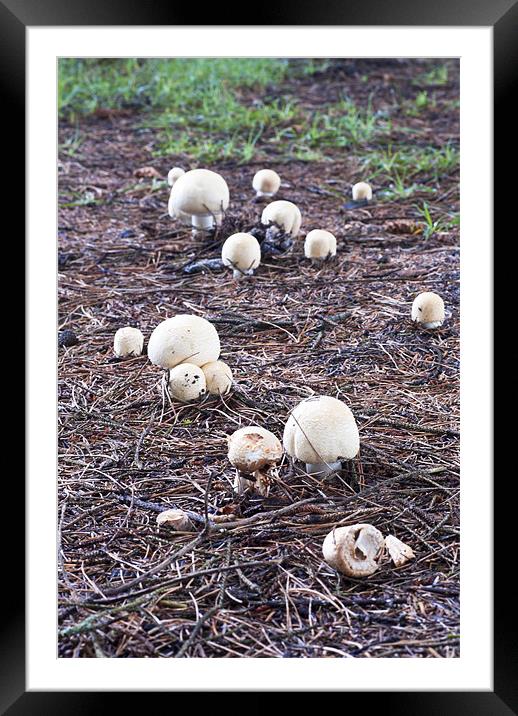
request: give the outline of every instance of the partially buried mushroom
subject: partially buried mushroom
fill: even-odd
[[[275,435],[269,431],[259,426],[250,426],[236,430],[228,439],[228,460],[238,470],[234,487],[240,495],[246,487],[250,487],[266,497],[271,483],[271,471],[282,456],[282,445]]]
[[[444,321],[445,317],[445,312],[444,301],[438,294],[431,292],[422,292],[414,300],[412,306],[412,320],[417,323],[428,329],[434,329],[440,327]]]
[[[182,402],[186,402],[198,399],[206,394],[206,381],[205,376],[202,370],[199,366],[188,363],[183,363],[171,369],[169,375],[168,388],[171,396]]]
[[[372,198],[372,188],[368,183],[364,182],[359,182],[354,184],[352,188],[352,195],[353,201],[357,202],[362,201],[370,201]]]
[[[222,247],[222,260],[224,265],[233,269],[233,277],[239,279],[246,275],[252,275],[255,269],[260,265],[261,259],[261,251],[260,244],[254,236],[248,233],[236,233],[227,238]]]
[[[358,428],[352,412],[346,404],[330,396],[316,396],[304,400],[293,409],[286,423],[283,436],[283,442],[286,452],[292,457],[306,463],[306,472],[323,477],[340,470],[342,461],[353,459],[358,453],[360,445]]]
[[[114,338],[114,354],[118,357],[140,356],[142,353],[144,341],[144,337],[141,331],[137,328],[126,326],[116,331]]]
[[[173,186],[180,177],[185,174],[185,170],[179,167],[173,167],[168,173],[167,179],[169,186]]]
[[[261,223],[270,227],[273,233],[277,232],[280,230],[293,238],[296,238],[300,229],[302,220],[301,213],[298,207],[291,202],[283,200],[277,200],[267,205],[262,212]]]
[[[220,340],[216,328],[207,320],[199,316],[188,314],[178,314],[175,316],[164,320],[155,328],[150,337],[148,347],[148,356],[152,363],[163,368],[172,368],[181,363],[186,362],[200,366],[218,359],[220,352]]]
[[[206,364],[201,367],[205,376],[207,391],[213,395],[224,395],[230,392],[233,381],[233,375],[231,369],[225,362],[218,360]]]
[[[267,169],[261,169],[254,176],[252,185],[257,197],[271,197],[278,192],[281,182],[279,175],[275,171]]]
[[[316,229],[309,232],[306,236],[304,246],[305,257],[314,260],[320,260],[335,256],[336,254],[336,238],[330,231]]]
[[[187,172],[178,177],[172,187],[167,208],[171,217],[178,217],[185,223],[192,225],[193,229],[201,231],[209,231],[213,229],[215,223],[220,224],[229,203],[229,189],[222,176],[210,170],[204,169],[195,169]]]
[[[376,528],[369,524],[357,524],[350,526],[336,528],[327,535],[323,543],[322,551],[325,561],[331,566],[346,575],[352,577],[363,577],[371,575],[378,569],[381,558],[384,552],[384,541],[382,533]]]

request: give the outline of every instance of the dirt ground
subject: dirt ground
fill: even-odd
[[[284,181],[278,197],[296,202],[303,215],[302,233],[290,254],[266,259],[252,279],[235,282],[229,270],[187,274],[182,269],[196,258],[217,257],[224,234],[197,239],[167,216],[168,187],[154,190],[151,178],[135,179],[134,170],[151,164],[164,177],[173,165],[186,166],[185,157],[154,157],[154,130],[142,129],[137,112],[107,112],[81,121],[86,138],[77,155],[62,154],[59,166],[59,329],[74,330],[79,343],[59,349],[59,656],[64,657],[459,657],[459,229],[454,227],[425,237],[417,203],[426,199],[433,214],[459,210],[458,171],[441,177],[439,192],[388,201],[375,198],[366,208],[344,209],[353,182],[359,179],[357,162],[341,149],[331,162],[270,161]],[[311,393],[340,397],[351,407],[360,428],[361,452],[354,465],[325,483],[285,458],[268,497],[233,495],[234,470],[227,461],[226,437],[241,425],[258,424],[280,437],[290,409]],[[147,340],[158,322],[177,313],[195,313],[211,320],[219,330],[223,359],[233,368],[236,384],[231,395],[190,404],[164,402],[160,387],[163,373],[144,356],[120,361],[113,356],[113,334],[125,324],[140,327]],[[397,569],[388,560],[368,579],[342,577],[322,560],[322,540],[335,525],[368,522],[412,545],[416,559]],[[264,162],[239,165],[228,162],[209,167],[222,173],[230,187],[231,203],[226,226],[245,230],[257,224],[263,207],[252,200],[251,177]],[[338,63],[321,76],[289,81],[285,87],[311,106],[347,82],[352,96],[363,102],[366,90],[358,79],[362,66]],[[438,146],[458,139],[458,111],[431,110],[393,125],[391,142],[401,141],[403,122],[415,124]],[[395,92],[407,92],[409,63],[370,65],[375,109],[391,104]],[[448,320],[436,331],[418,330],[410,320],[411,300],[425,289],[438,292],[445,300]],[[177,533],[156,525],[157,513],[174,506],[211,518],[225,514],[230,522],[215,522],[211,530],[196,522],[195,532]],[[337,258],[318,267],[303,259],[303,235],[313,228],[326,228],[337,236]],[[457,77],[436,91],[458,98]],[[64,145],[77,129],[62,122],[59,142]],[[92,200],[83,204],[73,199],[88,192]]]

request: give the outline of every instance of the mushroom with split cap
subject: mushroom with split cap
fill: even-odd
[[[362,523],[333,529],[326,537],[323,543],[322,550],[325,561],[331,566],[346,575],[352,577],[363,577],[371,575],[378,569],[380,561],[384,553],[384,541],[382,533],[372,525]]]
[[[281,181],[280,177],[275,171],[267,169],[260,170],[254,175],[252,185],[257,197],[271,197],[277,193],[280,187]]]
[[[438,328],[443,324],[445,317],[445,312],[444,301],[438,294],[431,292],[422,292],[414,300],[412,306],[412,320],[420,324],[425,328],[430,329]]]
[[[148,347],[148,356],[153,364],[166,369],[174,367],[181,363],[186,362],[199,366],[218,360],[220,353],[220,340],[216,328],[208,321],[202,317],[190,314],[179,314],[161,322],[154,330],[150,337]]]
[[[180,167],[173,167],[168,173],[167,177],[168,185],[172,187],[175,183],[181,176],[185,174],[185,170]]]
[[[117,357],[139,356],[142,354],[144,342],[144,337],[141,331],[137,328],[126,326],[116,331],[114,338],[114,352]]]
[[[199,366],[189,363],[181,363],[169,371],[168,389],[171,396],[182,402],[187,402],[201,398],[206,394],[206,381],[205,376],[202,370]]]
[[[165,525],[171,528],[175,531],[193,531],[193,526],[188,515],[182,509],[168,509],[158,514],[157,519],[156,519],[158,527]]]
[[[358,453],[360,445],[358,428],[352,412],[346,404],[335,398],[328,396],[313,396],[302,401],[292,411],[285,425],[283,437],[284,448],[291,457],[305,463],[307,473],[324,477],[340,470],[342,461],[353,459]]]
[[[359,182],[354,184],[352,188],[352,197],[354,202],[361,201],[370,201],[372,198],[372,188],[368,183],[364,182]]]
[[[260,245],[256,238],[251,234],[247,233],[236,233],[227,238],[222,247],[222,260],[224,265],[233,269],[233,277],[239,279],[246,275],[252,275],[255,269],[260,265],[261,259],[261,252]]]
[[[168,205],[168,209],[170,217],[180,217],[185,223],[189,222],[195,230],[206,231],[211,231],[215,223],[220,224],[229,203],[229,189],[223,177],[215,172],[205,169],[196,169],[186,172],[177,178],[171,189]]]
[[[262,225],[268,225],[273,224],[272,230],[275,232],[281,230],[292,238],[296,238],[300,230],[302,219],[300,209],[290,201],[278,200],[267,205],[262,212],[261,221]]]
[[[271,474],[277,462],[281,459],[283,451],[281,443],[275,435],[268,430],[258,426],[248,426],[237,430],[228,437],[228,459],[237,471],[236,479],[234,487],[240,495],[248,485],[264,496],[268,494],[271,481]],[[244,475],[251,475],[254,479],[243,477]]]
[[[207,391],[213,395],[224,395],[230,392],[233,381],[233,375],[231,369],[225,362],[220,360],[208,363],[202,366],[202,369],[205,376]]]
[[[306,258],[315,259],[325,259],[336,255],[336,238],[330,231],[316,229],[309,232],[306,236],[304,246],[304,251]]]

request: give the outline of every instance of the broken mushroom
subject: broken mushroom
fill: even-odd
[[[193,526],[189,519],[188,515],[183,510],[177,509],[170,509],[159,513],[156,520],[158,526],[165,525],[176,531],[192,531]]]
[[[238,470],[234,487],[239,494],[248,486],[267,496],[272,478],[268,473],[282,457],[282,445],[275,435],[269,431],[259,426],[249,426],[238,430],[228,437],[228,460]],[[254,477],[244,477],[245,475]]]
[[[252,185],[257,197],[271,197],[277,193],[280,187],[281,181],[280,177],[275,171],[267,169],[261,169],[254,176]]]
[[[178,217],[186,223],[190,223],[195,230],[206,231],[211,231],[215,223],[220,224],[229,203],[229,189],[222,176],[212,171],[205,169],[195,169],[187,172],[178,177],[172,187],[167,208],[171,217]]]
[[[402,566],[404,564],[415,557],[414,553],[411,547],[398,539],[393,535],[388,535],[385,539],[385,545],[392,560],[396,567]]]
[[[172,187],[175,183],[179,177],[185,174],[185,170],[179,167],[173,167],[168,173],[167,177],[168,185]]]
[[[277,231],[280,229],[286,234],[294,238],[298,235],[301,225],[302,218],[299,208],[291,202],[283,200],[278,200],[267,205],[262,212],[261,221],[262,225],[268,225],[273,224]]]
[[[336,255],[336,237],[329,231],[316,229],[309,232],[306,236],[304,246],[304,251],[306,258],[315,259],[325,259]]]
[[[353,201],[370,201],[372,198],[372,188],[368,183],[364,182],[359,182],[354,184],[352,188],[352,195]]]
[[[205,376],[207,391],[213,395],[225,395],[230,391],[233,381],[233,375],[231,369],[225,362],[218,360],[206,364],[201,367]]]
[[[207,320],[199,316],[188,314],[179,314],[161,322],[154,330],[150,337],[148,347],[148,356],[152,363],[163,368],[172,368],[186,361],[197,366],[201,366],[218,359],[220,352],[220,340],[216,328]]]
[[[422,292],[414,300],[412,306],[412,320],[420,324],[425,328],[432,329],[440,327],[444,321],[445,317],[445,312],[444,301],[438,294],[431,292]]]
[[[369,524],[356,524],[351,526],[334,528],[326,537],[323,543],[322,550],[325,561],[331,566],[346,575],[352,577],[363,577],[371,575],[378,569],[380,560],[384,551],[384,541],[382,533],[376,528]]]
[[[119,329],[115,334],[114,339],[114,352],[117,357],[140,356],[142,353],[144,341],[144,337],[141,331],[137,328],[127,326]]]
[[[233,269],[233,276],[238,279],[246,275],[252,275],[254,271],[259,265],[261,261],[261,253],[260,244],[254,236],[248,233],[236,233],[227,238],[222,247],[222,260],[224,265]]]
[[[171,369],[169,375],[168,387],[171,396],[182,402],[187,402],[198,399],[206,394],[206,381],[205,376],[202,370],[199,366],[189,363],[183,363]]]
[[[341,469],[341,461],[354,459],[360,448],[358,428],[352,412],[346,404],[339,400],[329,396],[314,396],[304,400],[293,409],[286,423],[283,436],[283,444],[286,451],[290,456],[306,463],[306,472],[323,477],[329,475]]]

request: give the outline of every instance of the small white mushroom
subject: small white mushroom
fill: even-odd
[[[324,541],[322,550],[325,561],[334,568],[348,576],[355,577],[363,577],[371,575],[378,569],[380,560],[384,551],[384,541],[382,533],[371,524],[356,524],[351,526],[336,528],[327,535]]]
[[[177,509],[170,509],[159,513],[156,520],[159,527],[162,525],[166,525],[176,531],[193,531],[193,526],[189,519],[188,515],[183,510]]]
[[[183,363],[171,369],[169,373],[169,377],[168,386],[170,395],[180,401],[185,402],[196,400],[205,395],[206,391],[206,381],[205,376],[202,370],[199,366],[188,363]]]
[[[346,404],[330,396],[314,396],[304,400],[293,409],[284,427],[283,444],[286,452],[292,457],[306,463],[306,472],[323,477],[341,469],[342,461],[353,459],[358,453],[360,445],[358,428],[352,412]]]
[[[414,553],[411,547],[398,539],[393,535],[388,535],[385,539],[385,545],[394,564],[397,567],[401,566],[415,557]]]
[[[268,495],[271,479],[268,473],[281,458],[283,452],[281,443],[273,433],[259,426],[249,426],[238,430],[228,437],[228,458],[230,462],[238,471],[234,487],[239,494],[249,486],[263,495]],[[241,475],[252,475],[254,479],[246,479]]]
[[[172,187],[175,183],[179,177],[185,174],[185,170],[179,167],[173,167],[168,173],[167,177],[168,185]]]
[[[336,237],[329,231],[316,229],[309,232],[306,236],[304,246],[304,251],[306,258],[315,259],[323,259],[337,255],[336,254]]]
[[[201,367],[205,376],[207,391],[213,395],[225,395],[230,391],[233,381],[233,375],[231,369],[225,362],[218,360],[206,364]]]
[[[261,169],[254,176],[252,185],[257,197],[271,197],[277,193],[280,187],[281,181],[280,177],[275,171],[267,169]]]
[[[150,337],[148,347],[148,356],[152,363],[163,368],[172,368],[185,361],[198,366],[218,360],[220,352],[220,340],[216,328],[207,320],[199,316],[188,314],[179,314],[161,322],[154,330]]]
[[[252,275],[255,269],[260,265],[261,259],[261,252],[260,245],[256,238],[252,235],[247,233],[236,233],[227,238],[222,247],[222,260],[224,265],[233,269],[233,276],[238,279],[246,275]]]
[[[267,205],[262,212],[261,221],[263,225],[275,224],[286,234],[294,238],[298,235],[301,225],[302,220],[301,213],[298,207],[291,202],[283,200],[278,200]]]
[[[139,356],[142,354],[144,342],[144,337],[141,331],[137,328],[127,326],[119,329],[115,334],[114,339],[114,352],[117,357]]]
[[[360,201],[365,200],[370,201],[372,198],[372,188],[368,183],[364,182],[359,182],[354,184],[352,188],[352,195],[353,201]]]
[[[205,169],[195,169],[187,172],[177,178],[172,187],[167,208],[171,217],[179,217],[185,221],[189,216],[192,228],[202,231],[210,231],[215,223],[220,224],[225,211],[229,203],[229,189],[223,177],[212,171]]]
[[[412,306],[412,320],[420,324],[425,328],[432,329],[440,327],[444,321],[445,317],[445,312],[444,301],[438,294],[431,292],[422,292],[414,300]]]

